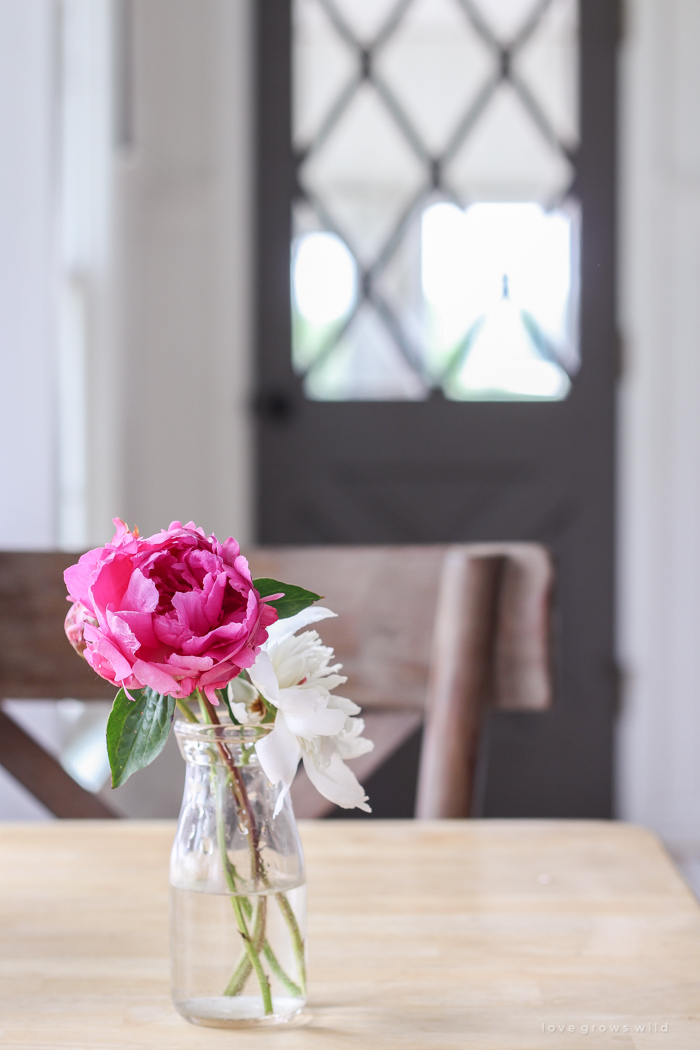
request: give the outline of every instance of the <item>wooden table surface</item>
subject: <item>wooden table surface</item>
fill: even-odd
[[[0,1050],[22,1047],[34,1050],[235,1048],[261,1050],[364,1050],[404,1048],[427,1050],[624,1047],[700,1048],[700,907],[653,836],[642,829],[614,823],[501,821],[447,822],[309,822],[301,825],[309,872],[309,1002],[304,1025],[254,1031],[202,1029],[190,1026],[171,1008],[168,988],[167,872],[172,822],[104,822],[0,824]]]

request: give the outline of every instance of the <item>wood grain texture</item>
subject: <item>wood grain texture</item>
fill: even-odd
[[[416,817],[434,819],[471,816],[479,741],[485,710],[490,704],[499,710],[540,712],[551,705],[553,698],[550,648],[551,634],[551,604],[554,572],[551,557],[544,547],[534,544],[474,544],[449,547],[444,554],[438,594],[427,690],[427,707],[417,788]]]
[[[309,872],[310,997],[306,1027],[250,1032],[228,1032],[191,1028],[174,1011],[168,997],[167,866],[174,825],[169,822],[86,822],[0,826],[0,1046],[17,1050],[180,1050],[218,1048],[310,1050],[526,1050],[656,1046],[695,1050],[700,1044],[700,908],[652,834],[640,829],[608,822],[421,821],[362,823],[309,822],[301,825]],[[634,1024],[668,1024],[668,1034],[634,1034]],[[543,1032],[542,1025],[574,1025],[575,1033]],[[631,1032],[610,1035],[609,1024],[630,1025]]]
[[[348,677],[347,694],[364,708],[425,710],[433,649],[434,627],[445,558],[454,556],[476,560],[502,557],[506,559],[499,590],[494,659],[494,701],[501,710],[542,710],[550,705],[552,689],[549,662],[550,605],[553,581],[552,559],[542,545],[525,543],[404,546],[260,548],[248,553],[253,576],[266,576],[303,585],[325,596],[323,602],[339,614],[337,619],[325,621],[318,627],[326,643],[334,647]]]
[[[0,764],[20,782],[29,788],[37,799],[57,817],[80,819],[103,819],[116,818],[116,814],[95,795],[81,787],[62,767],[56,760],[41,747],[20,727],[0,709]]]
[[[0,698],[62,699],[67,698],[86,700],[114,699],[115,687],[99,677],[85,661],[79,658],[66,638],[63,625],[69,607],[63,576],[65,569],[76,562],[79,555],[65,552],[0,552]],[[56,816],[75,818],[107,818],[115,815],[93,795],[82,788],[17,724],[0,711],[0,763]]]
[[[424,710],[435,612],[442,559],[447,548],[439,546],[371,547],[262,548],[248,552],[253,577],[267,576],[287,582],[295,582],[324,596],[323,603],[339,614],[337,619],[324,621],[318,628],[326,644],[333,646],[347,676],[346,694],[364,708]]]
[[[408,724],[429,705],[434,724],[448,723],[455,732],[447,736],[440,727],[426,737],[433,746],[422,765],[421,782],[424,790],[439,769],[447,771],[420,812],[423,816],[468,815],[474,757],[481,713],[486,697],[479,683],[490,681],[496,705],[510,709],[540,709],[548,704],[551,692],[548,662],[548,603],[552,562],[543,547],[533,544],[473,544],[446,546],[284,548],[252,550],[250,560],[254,575],[301,583],[323,595],[340,617],[322,624],[323,639],[334,646],[349,678],[346,692],[369,711],[398,713],[394,724],[387,717],[374,754],[366,757],[359,776],[368,777],[407,737],[399,722]],[[68,607],[62,573],[78,556],[63,552],[0,552],[0,698],[112,699],[115,690],[74,653],[64,636],[63,621]],[[31,738],[16,726],[0,748],[0,761],[55,814],[63,817],[98,816],[101,807],[77,787],[72,791],[59,765],[48,756],[41,758]],[[323,815],[330,807],[316,801],[302,773],[294,789],[303,815]],[[478,586],[487,565],[505,559],[496,597],[493,586]],[[449,767],[439,752],[445,741],[453,743]],[[459,621],[454,631],[449,624],[455,612]]]
[[[463,548],[454,548],[445,555],[437,609],[429,682],[427,711],[421,751],[415,814],[420,818],[453,818],[470,816],[481,721],[488,701],[494,696],[494,655],[499,592],[506,559],[498,556],[470,558]]]
[[[114,699],[114,686],[100,678],[84,660],[79,659],[65,637],[63,623],[69,608],[63,576],[64,569],[78,561],[78,554],[62,552],[0,552],[0,698],[73,699],[87,700]]]

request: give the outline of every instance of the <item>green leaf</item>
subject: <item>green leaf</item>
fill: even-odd
[[[277,610],[280,619],[292,616],[321,599],[322,596],[293,585],[289,585],[269,578],[262,578],[253,581],[253,585],[258,591],[261,597],[266,597],[270,595],[282,592],[284,597],[267,603]]]
[[[131,701],[122,687],[116,695],[107,725],[107,747],[112,776],[112,788],[123,785],[132,774],[150,764],[164,748],[173,720],[176,702],[174,697],[162,695],[147,687],[140,690],[131,690],[135,700]]]

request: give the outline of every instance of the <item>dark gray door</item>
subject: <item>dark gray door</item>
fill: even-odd
[[[565,152],[575,174],[567,193],[580,204],[580,369],[572,369],[569,394],[562,400],[452,399],[437,382],[426,396],[400,400],[322,400],[309,395],[308,378],[293,368],[290,293],[290,254],[292,201],[311,196],[303,181],[304,158],[291,148],[291,8],[284,0],[258,0],[258,31],[257,514],[258,540],[270,544],[367,543],[533,540],[547,544],[555,554],[558,578],[556,602],[557,706],[545,715],[499,714],[492,719],[484,813],[492,816],[605,817],[611,815],[612,731],[616,694],[613,636],[614,569],[615,299],[615,71],[618,8],[614,0],[581,0],[579,7],[580,118],[578,144]],[[390,330],[396,319],[370,264],[360,263],[358,301],[363,297]],[[359,78],[373,77],[372,56],[361,46]],[[508,50],[502,50],[499,76],[516,79]],[[442,177],[433,155],[432,184],[426,183],[423,205]],[[405,2],[396,8],[397,17],[411,6]]]

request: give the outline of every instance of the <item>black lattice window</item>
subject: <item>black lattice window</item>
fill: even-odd
[[[578,364],[578,215],[574,193],[578,131],[578,41],[576,0],[294,0],[294,142],[297,176],[292,259],[293,365],[304,377],[307,396],[318,399],[421,399],[436,386],[452,399],[558,399],[565,397]]]

